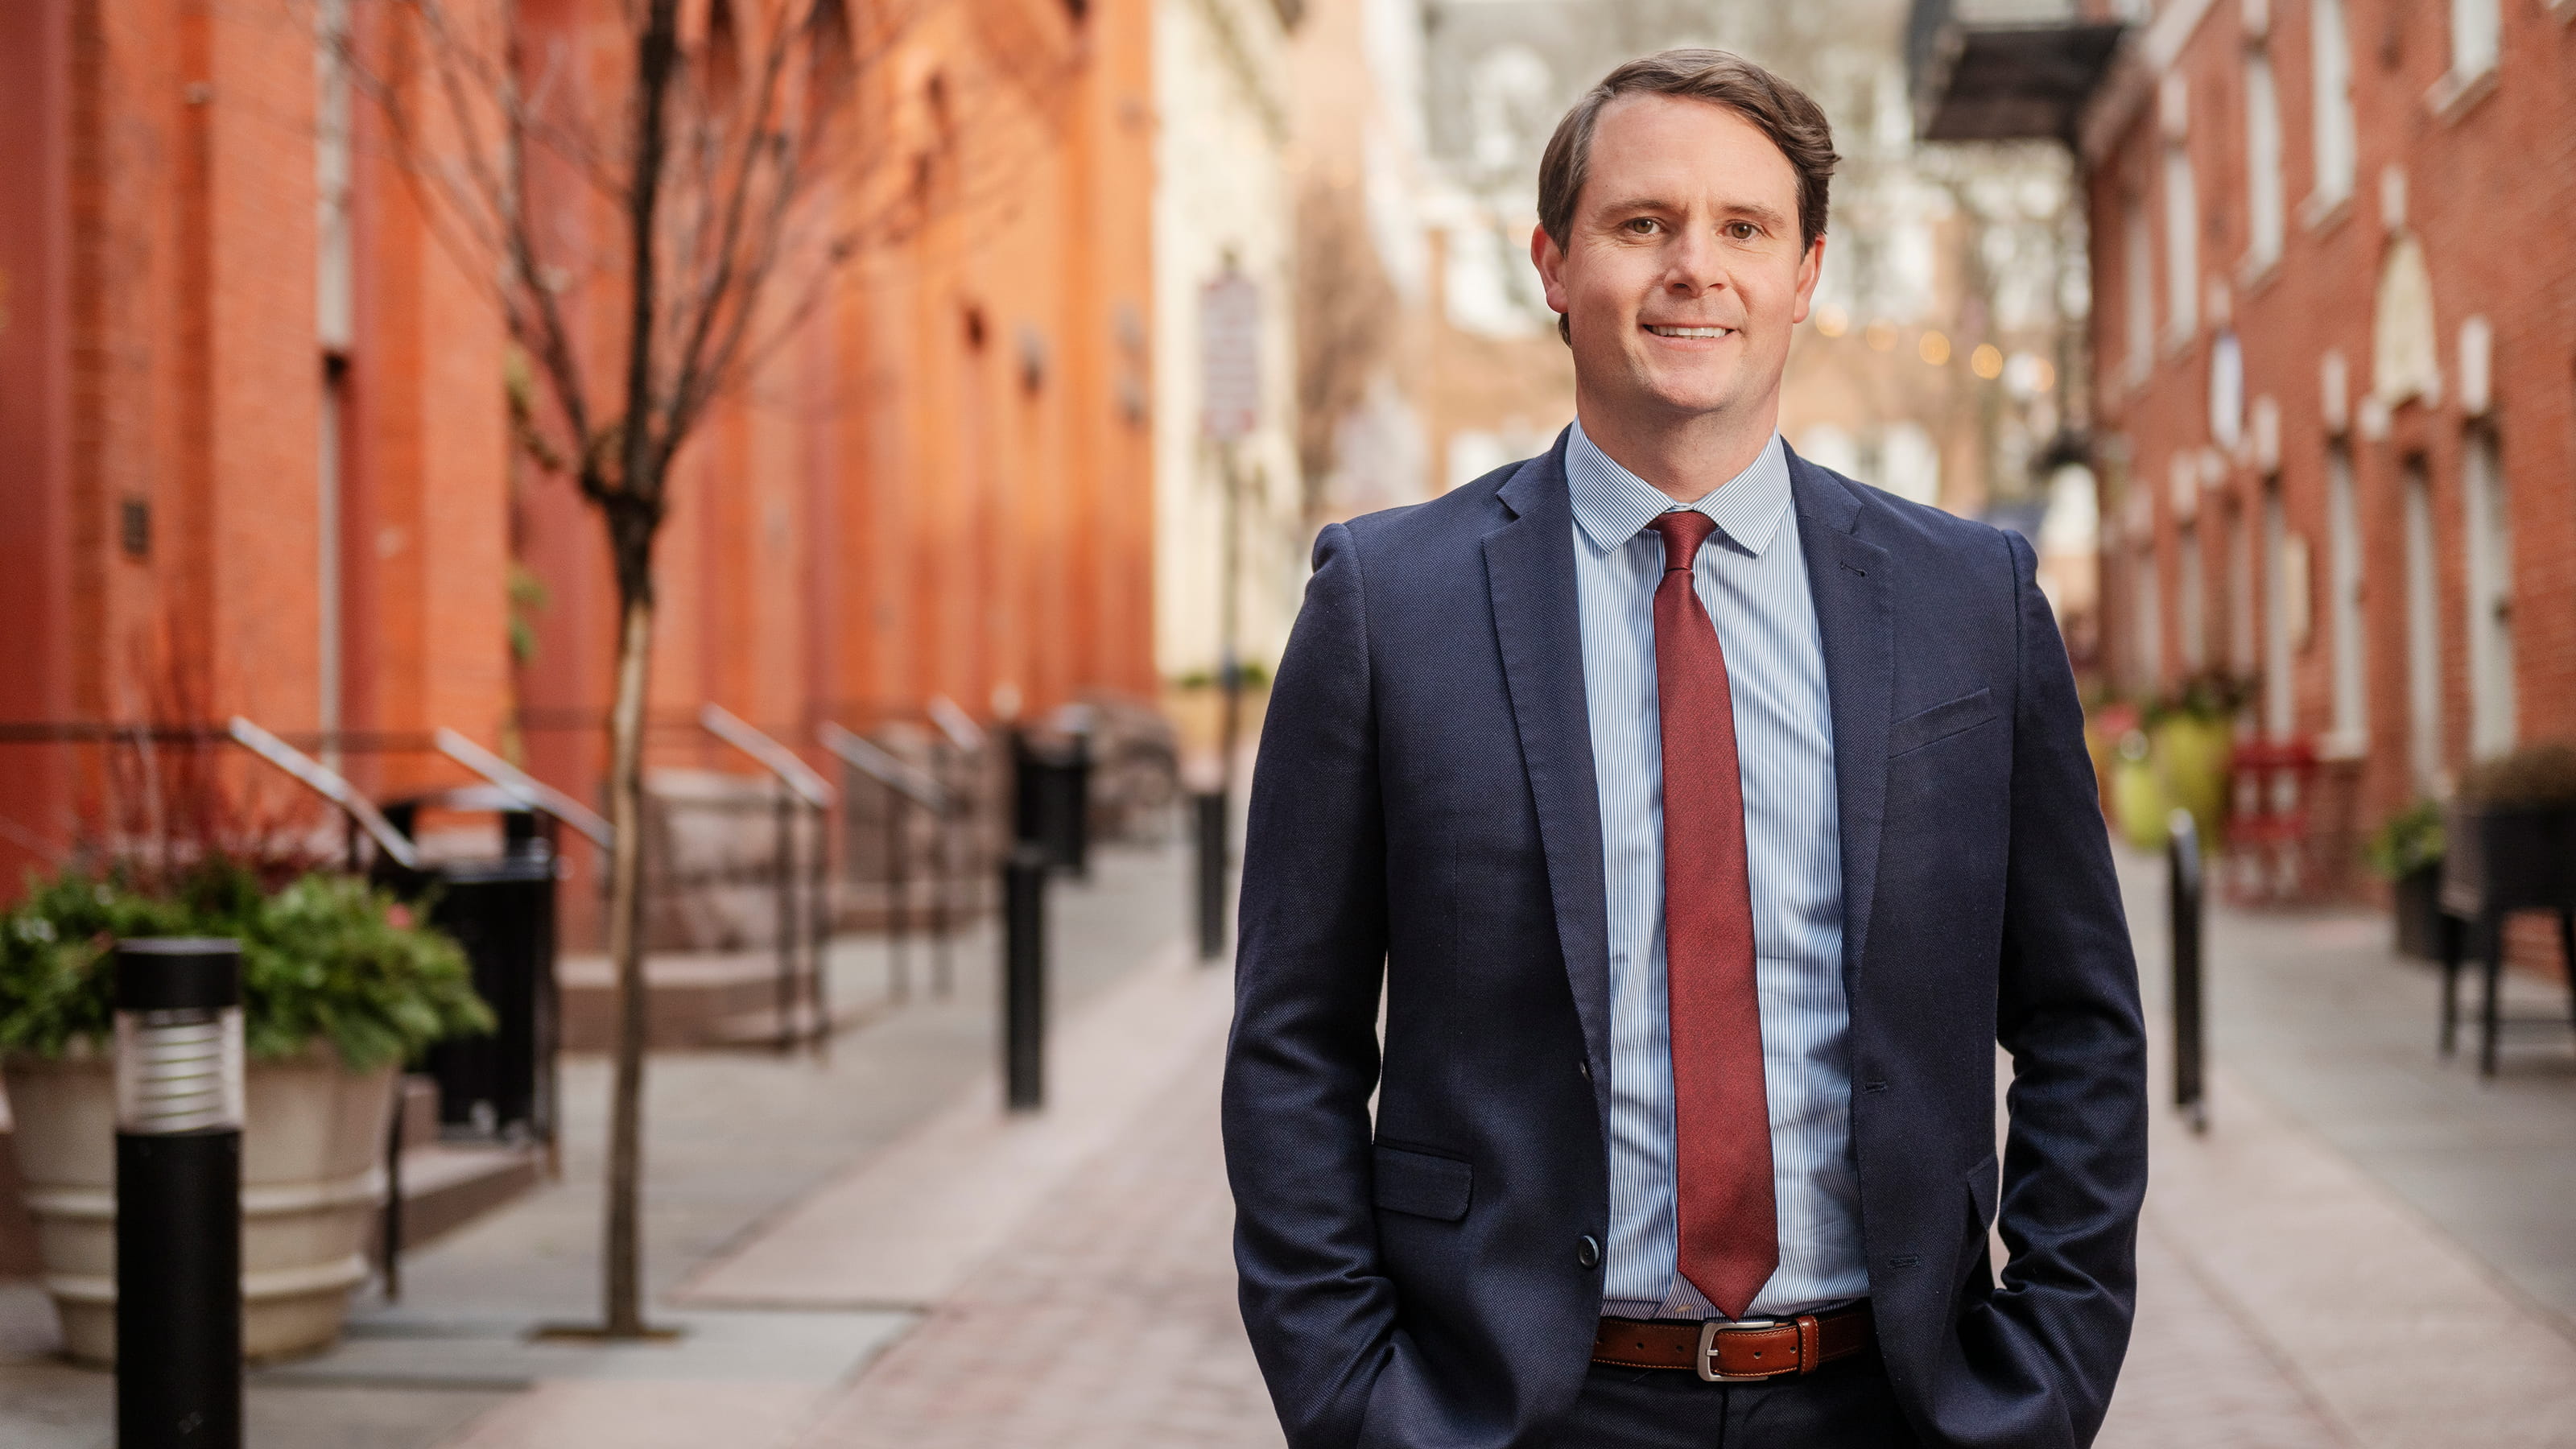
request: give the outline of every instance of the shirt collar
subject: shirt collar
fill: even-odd
[[[1606,455],[1587,437],[1578,419],[1572,426],[1565,461],[1574,516],[1595,548],[1606,553],[1630,541],[1661,513],[1685,507],[1709,517],[1723,537],[1746,554],[1759,557],[1776,537],[1791,500],[1790,479],[1781,438],[1775,430],[1755,459],[1738,475],[1688,505],[1680,504]]]

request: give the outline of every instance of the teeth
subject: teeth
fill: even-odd
[[[1718,327],[1662,326],[1649,325],[1648,330],[1657,335],[1669,337],[1704,338],[1718,338],[1727,335],[1730,329]]]

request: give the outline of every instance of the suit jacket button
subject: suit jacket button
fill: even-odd
[[[1583,1235],[1579,1240],[1576,1254],[1579,1265],[1587,1269],[1596,1267],[1600,1261],[1601,1251],[1598,1241],[1592,1235]]]

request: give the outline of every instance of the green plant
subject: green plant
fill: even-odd
[[[2223,669],[2211,668],[2187,677],[2146,706],[2145,717],[2149,726],[2171,717],[2221,721],[2233,719],[2255,696],[2260,682],[2255,676],[2232,674]]]
[[[1177,688],[1193,690],[1219,687],[1223,681],[1222,669],[1203,669],[1186,670],[1171,681]],[[1244,689],[1261,689],[1270,683],[1270,670],[1258,660],[1245,660],[1238,665],[1239,676]]]
[[[508,642],[513,661],[523,667],[535,662],[539,646],[534,617],[549,605],[550,593],[542,579],[524,563],[515,562],[510,565],[507,586],[508,612]]]
[[[353,876],[314,871],[269,892],[251,868],[225,857],[210,857],[147,888],[129,870],[71,871],[31,882],[27,899],[0,918],[0,1051],[58,1056],[79,1039],[103,1045],[111,1027],[114,941],[121,936],[182,934],[232,937],[242,944],[246,1043],[253,1057],[273,1059],[296,1055],[317,1039],[328,1041],[348,1070],[366,1071],[448,1037],[491,1030],[492,1015],[472,990],[470,967],[453,939],[411,921],[408,907]]]
[[[2465,775],[2460,786],[2460,798],[2468,805],[2506,809],[2576,807],[2576,745],[2554,741],[2530,745],[2476,764]]]
[[[2393,882],[2442,860],[2446,847],[2440,803],[2426,799],[2389,818],[2365,843],[2364,856],[2372,871]]]

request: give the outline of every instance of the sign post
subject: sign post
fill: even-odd
[[[1213,802],[1202,800],[1195,812],[1200,856],[1198,902],[1202,959],[1214,959],[1221,947],[1226,839],[1241,713],[1242,675],[1239,635],[1241,477],[1237,447],[1258,425],[1260,413],[1260,291],[1230,255],[1219,275],[1203,285],[1201,294],[1202,434],[1218,450],[1223,492],[1221,529],[1220,676],[1223,704],[1219,743],[1219,785]]]

